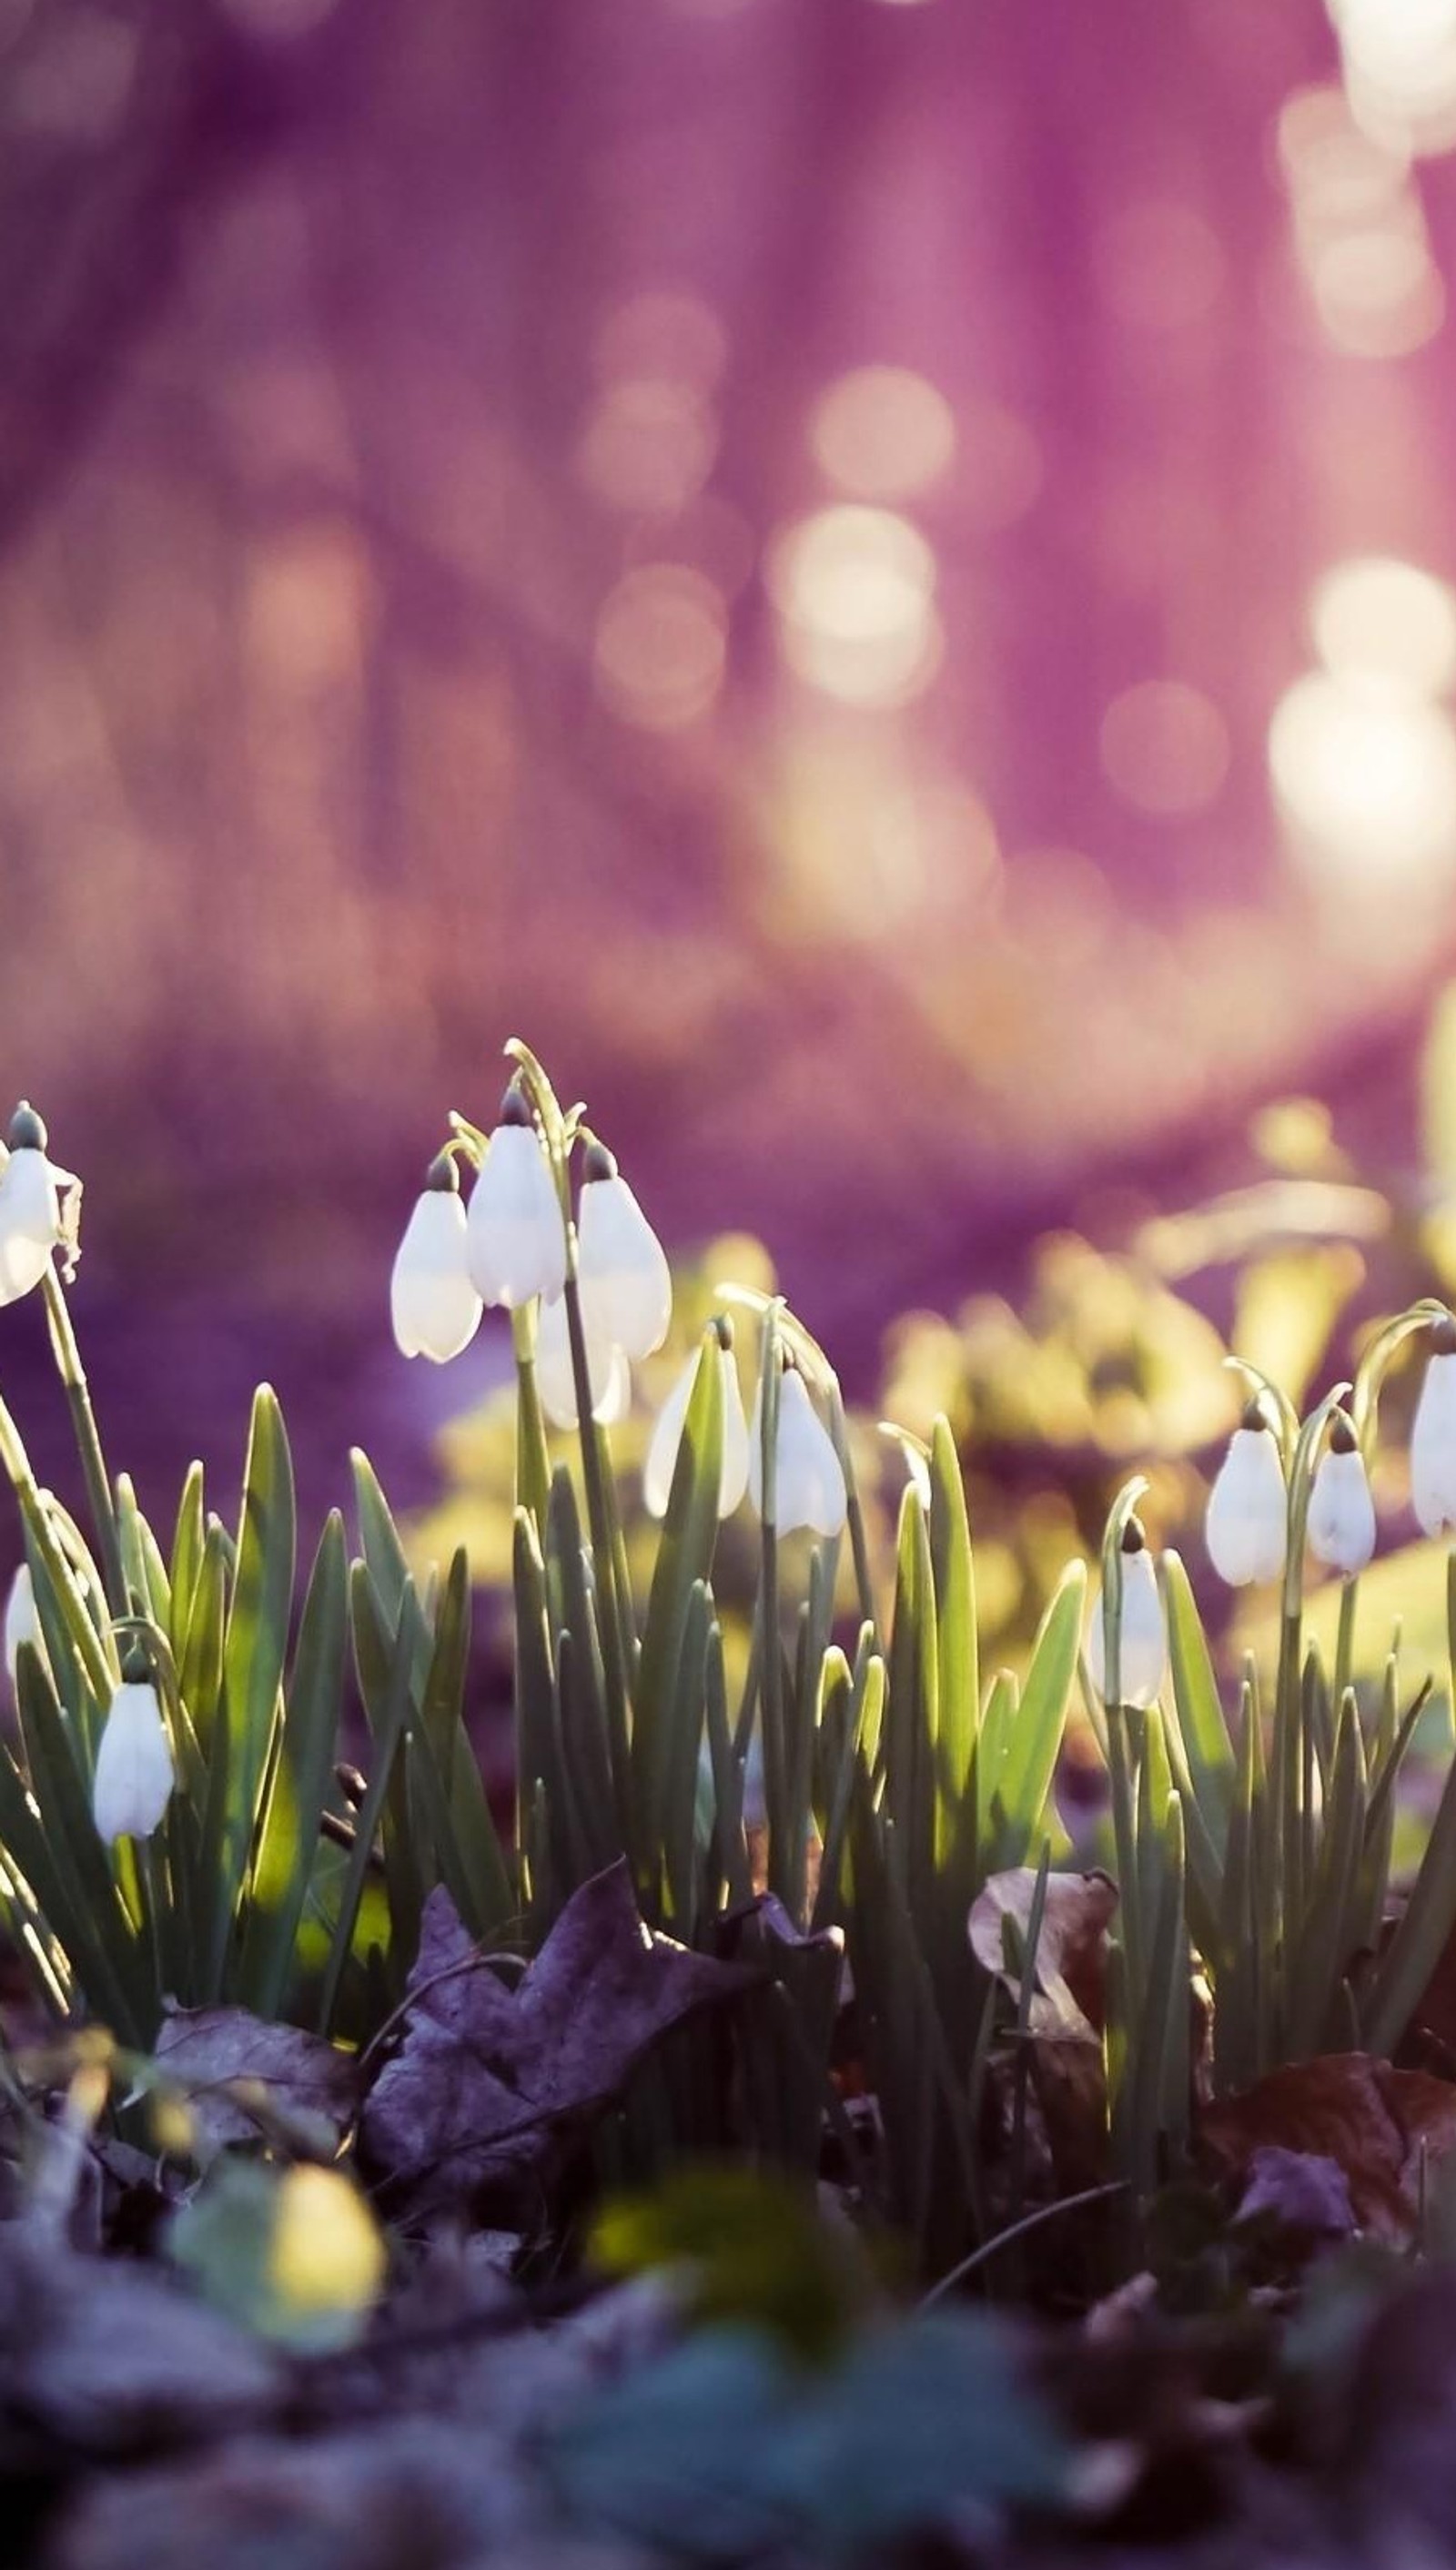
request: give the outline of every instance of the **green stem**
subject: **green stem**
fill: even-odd
[[[787,1897],[792,1872],[791,1853],[787,1845],[786,1781],[776,1513],[776,1457],[779,1399],[779,1338],[776,1306],[765,1313],[760,1360],[762,1369],[759,1419],[761,1499],[758,1622],[761,1646],[760,1695],[765,1807],[767,1820],[769,1887],[780,1900]]]
[[[611,1501],[593,1401],[573,1237],[569,1230],[568,1272],[564,1290],[578,1419],[578,1433],[601,1617],[601,1635],[610,1720],[615,1738],[629,1738],[631,1729],[631,1654],[627,1646],[623,1599],[619,1590],[615,1508]]]
[[[550,1463],[536,1374],[535,1331],[532,1309],[529,1305],[512,1310],[512,1332],[517,1381],[516,1500],[535,1520],[538,1538],[544,1547],[550,1481]]]
[[[838,1380],[829,1374],[829,1428],[844,1478],[846,1497],[846,1517],[861,1622],[871,1626],[876,1651],[882,1647],[872,1582],[863,1510],[858,1491]]]
[[[1334,1668],[1333,1701],[1336,1718],[1346,1690],[1351,1682],[1358,1579],[1352,1576],[1342,1582]]]
[[[88,1385],[64,1290],[53,1263],[45,1271],[43,1286],[52,1347],[66,1395],[100,1548],[107,1598],[114,1615],[126,1614],[129,1607],[113,1493]]]
[[[109,1704],[118,1679],[102,1639],[90,1617],[69,1564],[58,1541],[16,1424],[4,1402],[0,1400],[0,1462],[12,1484],[29,1533],[67,1619],[68,1627],[85,1666],[87,1678],[103,1712]]]

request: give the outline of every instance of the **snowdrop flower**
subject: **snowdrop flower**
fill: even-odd
[[[1287,1502],[1279,1446],[1256,1401],[1248,1405],[1211,1492],[1206,1522],[1207,1545],[1214,1570],[1228,1585],[1238,1586],[1279,1577],[1285,1563]]]
[[[780,1381],[775,1462],[775,1525],[780,1535],[804,1527],[826,1537],[836,1534],[844,1523],[847,1501],[843,1471],[832,1440],[814,1413],[803,1378],[794,1366],[786,1365]],[[749,1440],[747,1485],[753,1507],[762,1515],[762,1381],[760,1376]]]
[[[749,1438],[733,1356],[730,1324],[721,1319],[716,1325],[716,1345],[709,1358],[720,1365],[723,1389],[723,1448],[719,1502],[719,1516],[726,1519],[738,1505],[747,1487],[750,1467]],[[677,1460],[700,1361],[696,1352],[689,1360],[663,1406],[650,1445],[644,1473],[644,1499],[650,1514],[660,1519],[667,1511]]]
[[[405,1357],[421,1355],[443,1364],[459,1354],[475,1334],[484,1308],[466,1267],[467,1220],[453,1156],[442,1153],[432,1165],[425,1188],[416,1201],[394,1260],[390,1290],[392,1326],[398,1346]]]
[[[584,1295],[589,1296],[597,1319],[610,1341],[634,1359],[650,1356],[666,1339],[672,1312],[672,1284],[669,1264],[661,1244],[610,1151],[594,1139],[585,1151],[578,1217],[578,1264]]]
[[[1332,1424],[1328,1448],[1320,1460],[1311,1483],[1306,1523],[1307,1539],[1315,1558],[1349,1578],[1364,1569],[1372,1557],[1376,1540],[1376,1517],[1366,1470],[1350,1421],[1338,1414]]]
[[[15,1573],[8,1593],[4,1616],[3,1641],[5,1666],[13,1696],[16,1686],[19,1650],[22,1643],[29,1643],[45,1658],[45,1646],[36,1605],[31,1571],[27,1563],[22,1563]]]
[[[175,1783],[172,1751],[156,1687],[141,1652],[131,1652],[124,1664],[123,1682],[115,1690],[97,1754],[93,1792],[94,1817],[99,1835],[109,1842],[123,1836],[149,1838],[162,1820]]]
[[[529,1103],[519,1089],[508,1090],[471,1197],[467,1220],[466,1257],[469,1279],[485,1304],[517,1308],[538,1294],[552,1302],[561,1294],[566,1274],[566,1237],[560,1201],[551,1167],[534,1126]]]
[[[536,1352],[537,1383],[543,1408],[554,1426],[568,1430],[578,1427],[578,1409],[566,1304],[564,1300],[540,1306]],[[583,1322],[594,1417],[603,1425],[613,1425],[627,1415],[631,1400],[631,1373],[625,1353],[604,1334],[583,1298]]]
[[[74,1224],[69,1222],[61,1201],[61,1189],[78,1190],[73,1174],[54,1165],[47,1156],[48,1135],[43,1120],[22,1100],[7,1131],[8,1156],[0,1173],[0,1306],[20,1299],[40,1283],[59,1244],[74,1250]]]
[[[1435,1537],[1448,1527],[1456,1528],[1456,1324],[1448,1321],[1438,1324],[1432,1334],[1432,1348],[1416,1410],[1411,1437],[1410,1470],[1412,1503],[1417,1517],[1427,1536]]]
[[[1141,1523],[1133,1516],[1124,1530],[1121,1547],[1122,1591],[1119,1637],[1119,1700],[1125,1707],[1148,1708],[1158,1700],[1167,1666],[1168,1648],[1165,1611],[1154,1564]],[[1107,1696],[1105,1619],[1101,1594],[1094,1599],[1086,1653],[1092,1681],[1100,1695]]]

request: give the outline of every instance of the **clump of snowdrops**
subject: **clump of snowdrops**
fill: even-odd
[[[1247,1664],[1225,1709],[1188,1575],[1174,1552],[1153,1560],[1130,1483],[1108,1521],[1100,1600],[1085,1627],[1086,1565],[1069,1561],[1022,1669],[982,1672],[965,1494],[950,1428],[908,1439],[892,1582],[876,1593],[839,1388],[824,1352],[784,1302],[727,1281],[654,1426],[642,1494],[660,1528],[645,1604],[633,1593],[610,1433],[633,1398],[632,1368],[671,1338],[670,1264],[613,1153],[519,1043],[494,1128],[455,1115],[403,1233],[390,1288],[401,1351],[447,1364],[495,1306],[509,1312],[516,1378],[515,1820],[497,1829],[466,1723],[472,1586],[464,1552],[420,1575],[365,1459],[353,1458],[357,1550],[330,1516],[295,1613],[295,1521],[286,1435],[271,1393],[255,1397],[237,1535],[211,1512],[195,1466],[165,1545],[105,1462],[69,1315],[78,1192],[27,1108],[12,1123],[0,1188],[0,1303],[40,1290],[77,1435],[91,1517],[89,1538],[33,1476],[12,1414],[0,1401],[0,1452],[21,1506],[27,1555],[5,1619],[19,1738],[0,1753],[0,1902],[43,2000],[62,2020],[91,2015],[145,2045],[168,2005],[228,1998],[358,2041],[397,2003],[436,1884],[485,1945],[535,1951],[582,1883],[624,1861],[648,1929],[762,1965],[726,2080],[719,2037],[688,2028],[636,2086],[602,2149],[635,2174],[689,2148],[737,2144],[813,2172],[824,2150],[940,2272],[986,2229],[987,2077],[1026,2038],[1057,1974],[1038,1958],[1056,1822],[1051,1790],[1077,1677],[1108,1766],[1119,1894],[1096,2041],[1108,2167],[1145,2192],[1178,2160],[1199,2094],[1329,2046],[1395,2047],[1456,1917],[1456,1789],[1448,1785],[1411,1898],[1393,1934],[1384,1934],[1395,1783],[1430,1681],[1405,1696],[1394,1649],[1363,1702],[1355,1683],[1357,1584],[1377,1534],[1366,1470],[1384,1370],[1408,1338],[1430,1347],[1411,1460],[1416,1505],[1430,1532],[1456,1523],[1456,1330],[1441,1305],[1420,1304],[1374,1339],[1358,1374],[1301,1422],[1261,1377],[1212,1493],[1207,1546],[1221,1578],[1278,1585],[1281,1637],[1272,1678]],[[713,1584],[721,1521],[745,1505],[755,1514],[756,1586],[747,1652],[731,1649]],[[1346,1583],[1333,1665],[1303,1636],[1305,1549]],[[364,1771],[336,1764],[351,1674],[369,1729]],[[967,1928],[1020,1876],[999,1955]],[[845,2095],[862,2085],[875,2111],[850,2117]]]

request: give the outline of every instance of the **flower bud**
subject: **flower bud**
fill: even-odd
[[[780,1381],[775,1459],[775,1526],[780,1535],[804,1527],[826,1537],[839,1533],[845,1520],[847,1498],[842,1468],[832,1440],[814,1412],[805,1383],[795,1367],[786,1367]],[[760,1375],[749,1438],[747,1488],[754,1508],[762,1514],[762,1380]]]
[[[517,1308],[538,1294],[550,1302],[560,1295],[566,1276],[566,1237],[561,1206],[550,1164],[518,1091],[508,1096],[473,1189],[468,1211],[466,1253],[469,1279],[485,1304]]]
[[[1332,1428],[1328,1449],[1321,1458],[1312,1479],[1306,1522],[1307,1539],[1312,1552],[1319,1561],[1350,1578],[1366,1567],[1373,1555],[1376,1541],[1376,1515],[1364,1462],[1349,1422],[1337,1416]]]
[[[1238,1586],[1278,1577],[1284,1568],[1287,1536],[1287,1499],[1278,1443],[1255,1406],[1249,1406],[1211,1491],[1206,1522],[1207,1545],[1213,1568],[1228,1585]]]
[[[1124,1532],[1121,1556],[1122,1592],[1119,1631],[1119,1701],[1124,1706],[1147,1709],[1158,1700],[1166,1671],[1168,1655],[1166,1616],[1154,1562],[1138,1519],[1131,1518]],[[1101,1593],[1094,1597],[1087,1639],[1088,1666],[1095,1688],[1105,1698],[1107,1682],[1105,1618]]]
[[[22,1101],[8,1127],[8,1156],[0,1173],[0,1306],[18,1300],[41,1282],[56,1248],[66,1237],[60,1202],[60,1187],[76,1182],[48,1160],[46,1127],[26,1101]]]
[[[16,1687],[19,1649],[23,1643],[29,1643],[45,1659],[46,1651],[34,1595],[32,1576],[28,1563],[22,1563],[15,1572],[7,1597],[4,1617],[3,1640],[5,1666],[12,1694]]]
[[[392,1325],[397,1344],[406,1357],[423,1355],[440,1364],[457,1356],[476,1333],[483,1307],[466,1267],[467,1220],[453,1159],[443,1153],[432,1169],[426,1187],[416,1200],[394,1261],[390,1291]]]
[[[97,1753],[93,1791],[93,1808],[97,1830],[103,1839],[151,1837],[163,1818],[175,1783],[171,1747],[155,1683],[150,1680],[126,1676],[114,1692]]]
[[[696,1353],[688,1362],[663,1405],[651,1441],[644,1472],[644,1499],[649,1512],[660,1519],[666,1512],[689,1407],[701,1359]],[[723,1445],[719,1502],[719,1517],[726,1518],[737,1507],[747,1487],[749,1472],[749,1439],[735,1364],[730,1351],[716,1341],[709,1350],[708,1361],[720,1365],[723,1388]]]
[[[657,1236],[610,1152],[593,1142],[586,1155],[578,1213],[579,1266],[584,1292],[589,1292],[601,1326],[630,1359],[647,1357],[664,1343],[672,1316],[672,1281],[668,1260]]]
[[[1445,1327],[1436,1331],[1413,1423],[1410,1454],[1411,1495],[1414,1511],[1426,1535],[1435,1537],[1448,1527],[1456,1527],[1456,1347],[1448,1344],[1451,1333]]]
[[[553,1425],[566,1431],[577,1428],[579,1416],[566,1301],[541,1305],[536,1352],[537,1383],[543,1408]],[[582,1296],[582,1319],[594,1416],[601,1425],[613,1425],[626,1416],[631,1404],[631,1372],[626,1356],[597,1325],[596,1315]]]

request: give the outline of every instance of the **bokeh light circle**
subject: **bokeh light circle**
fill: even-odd
[[[709,711],[722,685],[726,663],[728,617],[722,594],[704,575],[679,563],[655,563],[628,570],[604,600],[597,621],[594,648],[594,675],[599,696],[615,715],[634,726],[663,733],[683,729]]]
[[[1370,686],[1430,695],[1446,691],[1456,680],[1456,595],[1446,583],[1395,557],[1354,557],[1330,568],[1316,584],[1309,606],[1310,626],[1316,652],[1330,671]]]
[[[1445,887],[1456,858],[1456,733],[1441,709],[1413,695],[1374,693],[1325,671],[1313,671],[1295,682],[1276,705],[1267,750],[1274,787],[1285,814],[1296,827],[1306,870],[1318,879],[1369,892]]]
[[[940,479],[953,460],[956,442],[955,421],[949,403],[931,382],[906,368],[879,364],[857,368],[839,377],[820,395],[808,431],[812,452],[824,473],[846,491],[868,499],[890,501],[906,498]]]
[[[768,585],[780,618],[780,639],[785,658],[798,674],[831,695],[863,706],[899,704],[922,689],[938,667],[942,639],[934,604],[935,562],[929,543],[909,522],[888,510],[847,503],[823,509],[781,531],[770,546],[766,568]]]

